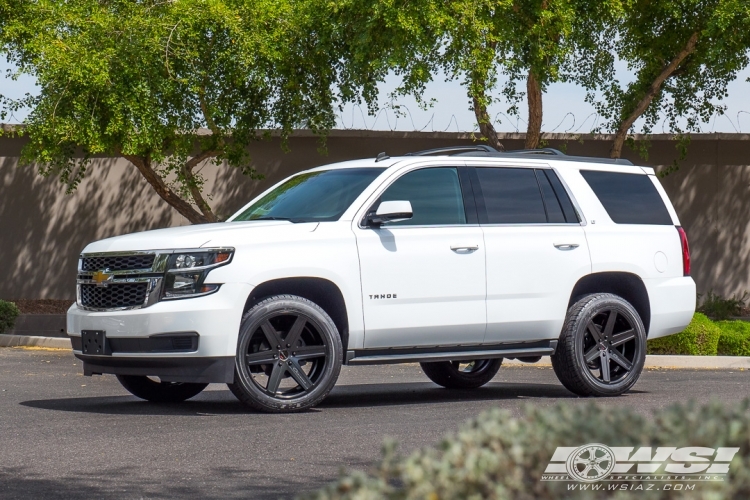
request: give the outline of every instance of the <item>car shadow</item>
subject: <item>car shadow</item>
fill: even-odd
[[[329,395],[317,408],[351,408],[449,403],[454,402],[486,402],[517,399],[568,399],[577,397],[561,386],[552,384],[491,383],[481,388],[472,390],[454,390],[444,389],[430,383],[379,383],[373,384],[337,385]],[[55,411],[114,415],[167,415],[204,417],[209,416],[257,413],[251,409],[242,405],[227,391],[207,391],[190,401],[174,404],[161,404],[145,402],[132,396],[109,396],[62,398],[24,401],[18,404],[32,408]]]

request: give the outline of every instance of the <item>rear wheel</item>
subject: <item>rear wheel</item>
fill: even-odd
[[[162,403],[175,403],[184,401],[197,395],[205,389],[208,384],[194,383],[164,382],[157,381],[146,376],[120,375],[116,375],[118,380],[125,389],[135,396],[151,402]]]
[[[316,405],[325,398],[335,384],[341,368],[343,357],[342,343],[336,325],[326,312],[316,304],[299,296],[281,295],[263,300],[246,313],[241,324],[235,368],[235,381],[228,387],[240,401],[256,409],[267,412],[292,412],[301,411]]]
[[[611,294],[593,294],[582,298],[573,305],[568,312],[557,349],[551,359],[554,370],[562,384],[570,391],[581,396],[616,396],[628,391],[637,381],[645,364],[646,346],[646,332],[640,317],[632,305],[621,297]]]
[[[489,382],[497,373],[502,363],[502,358],[481,360],[461,361],[424,362],[420,364],[425,374],[431,380],[437,384],[446,388],[455,389],[472,389],[480,387]]]

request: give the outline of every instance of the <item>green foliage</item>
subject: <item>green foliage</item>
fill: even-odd
[[[715,320],[723,320],[733,316],[740,316],[746,304],[748,297],[748,293],[744,292],[742,296],[734,295],[728,299],[709,291],[698,308],[698,311]]]
[[[463,425],[458,432],[443,439],[437,447],[419,450],[406,457],[397,457],[394,444],[385,444],[383,460],[372,475],[359,472],[344,474],[334,483],[304,498],[323,500],[352,500],[379,499],[396,500],[439,499],[443,500],[486,499],[546,499],[571,498],[567,482],[540,480],[549,461],[558,446],[576,447],[589,443],[600,443],[611,446],[740,447],[730,467],[730,475],[726,481],[698,483],[694,491],[673,493],[665,489],[644,491],[647,480],[629,482],[633,489],[625,491],[577,491],[574,498],[663,499],[684,498],[745,499],[750,491],[750,421],[747,417],[750,403],[746,401],[731,408],[715,404],[700,407],[692,403],[658,410],[647,419],[625,406],[616,409],[592,404],[562,404],[549,408],[527,406],[522,409],[520,417],[513,417],[508,411],[492,410]]]
[[[718,355],[735,356],[750,356],[750,322],[736,320],[734,321],[721,321],[717,322],[717,326],[721,329],[721,335],[719,339],[717,351]]]
[[[705,355],[710,356],[717,355],[717,350],[721,329],[712,321],[703,314],[696,313],[691,322],[685,330],[679,333],[654,339],[648,341],[648,354],[671,355]]]
[[[339,38],[348,41],[345,45],[342,84],[347,90],[346,95],[356,100],[361,94],[373,113],[377,107],[377,86],[391,70],[402,77],[402,84],[395,94],[413,94],[425,107],[428,103],[421,100],[426,84],[441,70],[451,79],[461,78],[486,140],[494,133],[493,120],[487,113],[487,108],[499,98],[493,97],[501,73],[509,78],[500,91],[511,114],[518,114],[518,104],[524,93],[518,90],[518,83],[532,75],[543,93],[549,84],[567,79],[566,72],[575,67],[582,54],[587,54],[589,60],[607,59],[609,43],[593,36],[603,31],[620,7],[620,0],[481,0],[472,2],[460,1],[417,0],[413,1],[373,0],[368,1],[340,0],[335,5],[335,24],[340,26]]]
[[[18,316],[19,316],[20,312],[18,308],[14,303],[0,300],[0,334],[4,333],[12,329]]]
[[[750,46],[750,3],[745,0],[622,0],[622,14],[614,25],[613,49],[618,59],[627,63],[629,73],[635,76],[634,82],[624,85],[614,77],[614,59],[587,60],[579,66],[578,82],[588,88],[601,92],[601,100],[591,91],[587,98],[605,120],[603,127],[618,133],[611,156],[619,157],[622,144],[628,134],[633,132],[635,121],[641,119],[639,126],[647,134],[658,124],[666,120],[666,127],[679,136],[686,132],[700,132],[700,123],[707,123],[715,113],[722,114],[725,108],[720,102],[727,94],[726,87],[748,63],[748,50]],[[597,35],[604,42],[613,35],[604,31]]]
[[[160,0],[78,0],[72,3],[56,0],[0,0],[4,22],[0,28],[0,48],[22,73],[33,75],[40,86],[40,96],[5,102],[5,112],[27,105],[33,108],[21,133],[30,139],[23,151],[23,160],[40,164],[43,175],[57,175],[72,191],[83,178],[95,154],[117,155],[129,159],[163,199],[193,222],[215,221],[216,217],[201,192],[204,182],[199,166],[206,161],[238,167],[247,175],[256,175],[249,163],[248,145],[275,129],[285,138],[295,128],[304,126],[322,134],[334,124],[332,84],[335,53],[317,45],[313,35],[317,2],[305,0],[185,0],[165,2]],[[199,128],[209,129],[210,133],[198,133]]]

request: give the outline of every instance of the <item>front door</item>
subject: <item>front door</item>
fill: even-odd
[[[385,224],[378,228],[355,228],[360,261],[365,330],[365,348],[480,344],[485,334],[486,318],[485,295],[485,251],[482,230],[477,224],[468,224],[457,167],[431,167],[410,171],[399,178],[385,190],[376,205],[383,201],[407,200],[412,204],[413,218],[406,221]]]

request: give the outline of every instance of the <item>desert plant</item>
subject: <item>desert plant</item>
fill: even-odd
[[[446,437],[437,447],[419,450],[407,457],[398,457],[392,444],[384,445],[384,458],[372,475],[360,472],[342,474],[338,481],[306,497],[315,500],[395,499],[538,499],[571,498],[569,481],[540,481],[557,446],[576,447],[592,442],[621,447],[660,446],[736,447],[740,449],[731,463],[727,481],[697,483],[694,490],[673,493],[666,488],[644,488],[647,479],[626,482],[628,489],[589,488],[576,491],[575,498],[661,499],[688,498],[745,499],[750,489],[750,421],[747,417],[750,402],[746,401],[738,406],[726,407],[716,404],[698,406],[692,403],[658,410],[647,419],[624,406],[613,412],[611,406],[561,404],[551,408],[526,406],[517,418],[506,411],[492,410],[465,424],[457,434]]]
[[[20,313],[19,309],[14,303],[0,300],[0,334],[3,334],[13,328],[16,319]]]
[[[648,354],[673,355],[717,355],[717,347],[721,331],[719,327],[705,315],[701,313],[696,313],[691,322],[685,330],[677,334],[650,340],[648,342]]]
[[[717,350],[719,355],[736,356],[750,356],[750,323],[743,321],[721,321],[716,323],[721,330],[721,335],[719,339]]]
[[[720,295],[712,293],[714,291],[709,291],[698,308],[698,311],[715,320],[724,320],[732,316],[737,316],[741,315],[749,296],[747,291],[740,296],[734,295],[730,298],[725,298]]]

